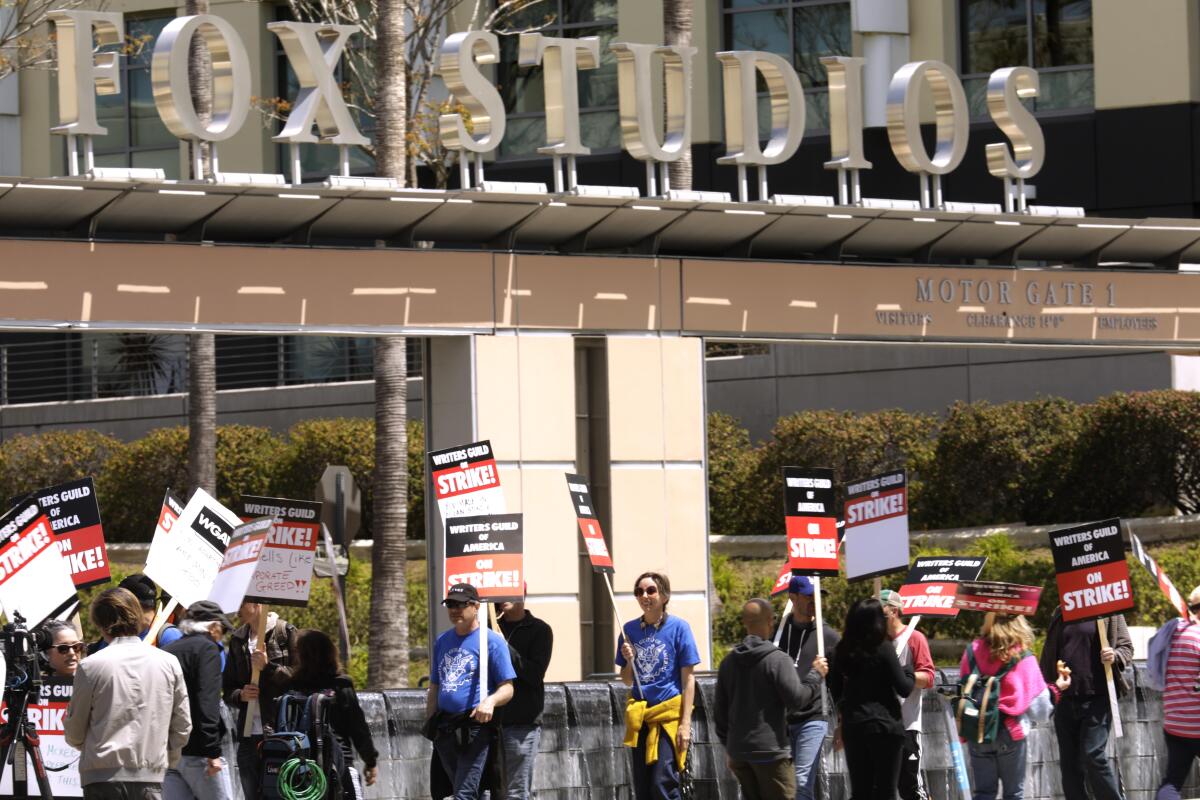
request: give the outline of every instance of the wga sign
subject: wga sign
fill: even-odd
[[[174,18],[163,30],[153,48],[151,78],[156,109],[167,129],[179,139],[216,145],[241,130],[250,109],[251,85],[250,63],[239,33],[224,19],[207,14]],[[803,140],[806,114],[805,87],[789,62],[775,53],[739,50],[715,53],[722,72],[725,152],[716,162],[738,168],[741,201],[748,200],[747,167],[758,168],[758,200],[768,199],[766,168],[792,159]],[[623,149],[646,164],[648,194],[668,191],[667,165],[691,150],[693,117],[690,87],[698,50],[694,47],[615,42],[609,46],[617,62],[620,126]],[[918,176],[923,207],[942,207],[941,178],[959,167],[967,147],[969,111],[961,81],[945,63],[928,60],[904,64],[891,78],[886,95],[887,131],[892,152],[904,169]],[[286,144],[323,143],[343,147],[367,145],[345,102],[335,71],[355,26],[280,21],[266,26],[279,40],[300,86],[285,125],[273,141]],[[437,66],[448,89],[469,114],[448,113],[439,118],[440,141],[458,152],[462,187],[483,184],[483,155],[495,151],[505,136],[506,116],[501,93],[483,70],[499,61],[499,39],[492,32],[476,31],[447,35],[440,49]],[[52,13],[58,40],[58,134],[85,137],[85,152],[90,154],[90,137],[108,132],[97,121],[95,95],[120,93],[119,54],[93,52],[93,42],[108,46],[124,40],[124,19],[120,12],[73,10]],[[575,158],[591,152],[580,140],[578,73],[600,66],[599,37],[561,38],[534,32],[519,34],[518,64],[544,71],[546,140],[537,151],[553,160],[556,191],[575,191]],[[1021,102],[1039,96],[1038,72],[1021,66],[996,70],[989,78],[986,99],[989,115],[1007,140],[986,145],[988,172],[1004,181],[1008,209],[1024,209],[1024,181],[1039,173],[1044,157],[1044,140],[1038,121]],[[824,167],[838,172],[841,203],[859,202],[858,173],[872,167],[863,152],[863,58],[834,56],[820,59],[828,75],[831,151]],[[207,122],[193,108],[188,67],[189,44],[199,36],[212,54],[213,114]],[[927,90],[934,102],[936,141],[931,153],[920,136],[921,97]],[[771,125],[764,145],[758,128],[758,78],[765,84]],[[663,101],[654,102],[655,83],[661,78]]]
[[[228,524],[217,515],[203,507],[199,512],[191,528],[219,552],[224,553],[228,546],[233,532],[233,527]]]

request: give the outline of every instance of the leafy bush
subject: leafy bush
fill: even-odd
[[[314,489],[326,467],[331,464],[339,464],[348,467],[362,495],[364,531],[359,532],[360,538],[368,538],[373,514],[371,514],[375,444],[374,423],[372,419],[354,418],[314,419],[295,424],[288,432],[287,443],[276,466],[274,486],[280,496],[302,499],[313,497]]]
[[[904,467],[909,471],[910,504],[918,509],[922,488],[922,477],[932,455],[937,421],[932,415],[914,414],[895,409],[862,414],[827,411],[803,411],[780,419],[772,431],[772,438],[762,446],[758,463],[747,482],[748,490],[742,501],[744,512],[742,532],[775,533],[784,531],[781,468],[789,465],[833,468],[837,488],[836,507],[841,507],[845,482]]]
[[[161,506],[164,493],[169,487],[184,500],[188,496],[187,451],[188,434],[185,427],[155,429],[142,438],[130,443],[112,455],[97,476],[97,487],[106,540],[118,542],[144,542],[150,540]]]
[[[749,432],[731,416],[723,413],[713,413],[708,416],[707,427],[709,516],[711,534],[737,534],[753,532],[742,527],[741,521],[747,497],[748,483],[756,468],[758,456],[750,441]]]
[[[10,498],[41,488],[96,475],[102,471],[109,458],[126,446],[118,440],[92,429],[52,431],[35,435],[19,435],[0,444],[0,501],[7,502]]]
[[[217,493],[219,501],[232,508],[240,500],[241,495],[269,496],[272,491],[275,470],[285,446],[282,440],[267,428],[243,425],[226,425],[217,427],[216,457]]]
[[[1055,522],[1069,463],[1084,423],[1077,404],[1058,398],[994,405],[984,402],[952,405],[939,431],[919,507],[914,509],[921,523],[931,528],[980,526],[1008,522]]]

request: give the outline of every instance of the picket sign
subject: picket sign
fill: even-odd
[[[261,652],[265,654],[265,639],[268,608],[264,603],[261,607],[256,627],[256,652]],[[259,702],[256,698],[248,701],[243,731],[243,737],[250,737],[253,733],[253,722],[255,714],[259,712]],[[250,683],[257,686],[260,678],[260,666],[253,665]]]
[[[774,639],[775,646],[779,647],[781,641],[783,630],[793,609],[793,604],[789,596],[785,605]]]
[[[1155,579],[1159,587],[1171,604],[1179,613],[1182,618],[1189,619],[1189,613],[1186,601],[1174,585],[1160,565],[1148,554],[1139,538],[1131,532],[1130,536],[1132,551],[1139,562]]]

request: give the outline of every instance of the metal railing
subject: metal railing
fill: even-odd
[[[0,338],[0,405],[162,395],[188,391],[188,347],[185,335],[142,333],[10,334]],[[373,378],[374,339],[367,337],[217,335],[216,340],[217,389],[258,388],[368,380]],[[422,374],[420,340],[412,340],[407,352],[410,377]]]

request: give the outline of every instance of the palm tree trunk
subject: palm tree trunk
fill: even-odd
[[[693,25],[694,0],[663,0],[663,15],[665,42],[668,46],[691,45]],[[680,159],[669,163],[668,170],[671,189],[689,190],[693,188],[693,161],[690,145]]]
[[[374,472],[372,582],[368,643],[368,687],[378,689],[408,686],[408,629],[406,575],[407,471],[407,374],[405,338],[394,336],[375,340],[375,388],[376,456]],[[375,62],[378,74],[375,145],[377,174],[406,182],[406,122],[407,80],[405,32],[406,0],[379,0]]]
[[[216,492],[216,470],[215,459],[217,406],[216,397],[215,338],[214,334],[194,334],[189,337],[188,430],[188,474],[192,488],[201,488],[215,496]]]
[[[408,623],[406,595],[407,441],[406,423],[407,373],[405,338],[385,337],[377,340],[375,347],[375,441],[374,506],[371,603],[368,643],[368,687],[378,689],[407,686],[408,674]]]

